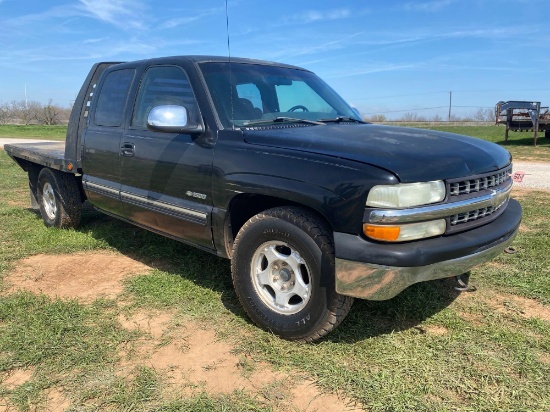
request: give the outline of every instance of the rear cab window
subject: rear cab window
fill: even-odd
[[[124,112],[129,92],[135,73],[135,69],[121,69],[108,73],[99,92],[97,105],[95,110],[94,121],[96,126],[119,127],[122,125]]]

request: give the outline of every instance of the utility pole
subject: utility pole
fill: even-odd
[[[449,91],[449,106],[448,119],[449,123],[451,120],[451,116],[452,100],[452,91]]]

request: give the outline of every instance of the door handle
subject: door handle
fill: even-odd
[[[135,145],[132,143],[123,143],[123,144],[121,148],[121,155],[127,157],[133,157],[135,154]]]

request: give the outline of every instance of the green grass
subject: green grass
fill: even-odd
[[[525,160],[550,161],[550,139],[544,137],[544,132],[539,133],[536,147],[533,146],[533,132],[516,132],[510,131],[508,142],[505,142],[505,126],[443,126],[431,126],[423,128],[471,136],[496,143],[506,148],[513,156],[515,160]]]
[[[31,368],[32,378],[12,389],[0,384],[0,398],[7,398],[19,410],[33,410],[45,405],[48,391],[56,388],[66,395],[73,410],[236,411],[281,410],[277,403],[247,392],[238,391],[224,395],[202,392],[192,395],[168,396],[164,390],[166,383],[162,374],[146,365],[137,366],[128,376],[116,375],[113,363],[118,349],[138,340],[140,335],[122,328],[116,319],[121,314],[136,311],[175,311],[179,316],[216,331],[220,338],[232,343],[238,354],[261,369],[263,361],[291,375],[302,374],[315,380],[324,391],[338,393],[372,411],[494,411],[542,411],[550,409],[550,394],[547,387],[550,379],[550,322],[524,312],[517,299],[527,299],[548,317],[550,301],[549,191],[521,191],[516,193],[525,209],[522,228],[515,242],[517,254],[502,254],[495,261],[471,271],[471,281],[478,291],[459,295],[450,279],[414,285],[390,301],[379,302],[357,301],[343,324],[325,339],[313,344],[298,344],[281,340],[253,326],[243,312],[231,288],[229,262],[86,209],[80,229],[67,231],[45,228],[38,216],[26,208],[27,196],[26,175],[0,150],[0,276],[7,274],[17,259],[39,253],[51,254],[98,250],[115,250],[158,268],[151,273],[127,279],[125,294],[114,300],[100,300],[87,304],[20,292],[0,293],[0,371]]]
[[[6,137],[13,138],[30,138],[50,140],[64,141],[66,136],[67,126],[61,125],[49,125],[51,126],[43,125],[0,125],[0,138]]]

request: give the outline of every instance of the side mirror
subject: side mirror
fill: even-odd
[[[188,134],[200,133],[204,131],[203,125],[197,123],[193,124],[189,123],[188,112],[184,106],[172,105],[162,105],[152,108],[148,116],[147,123],[147,127],[149,130],[168,133],[190,133]]]

